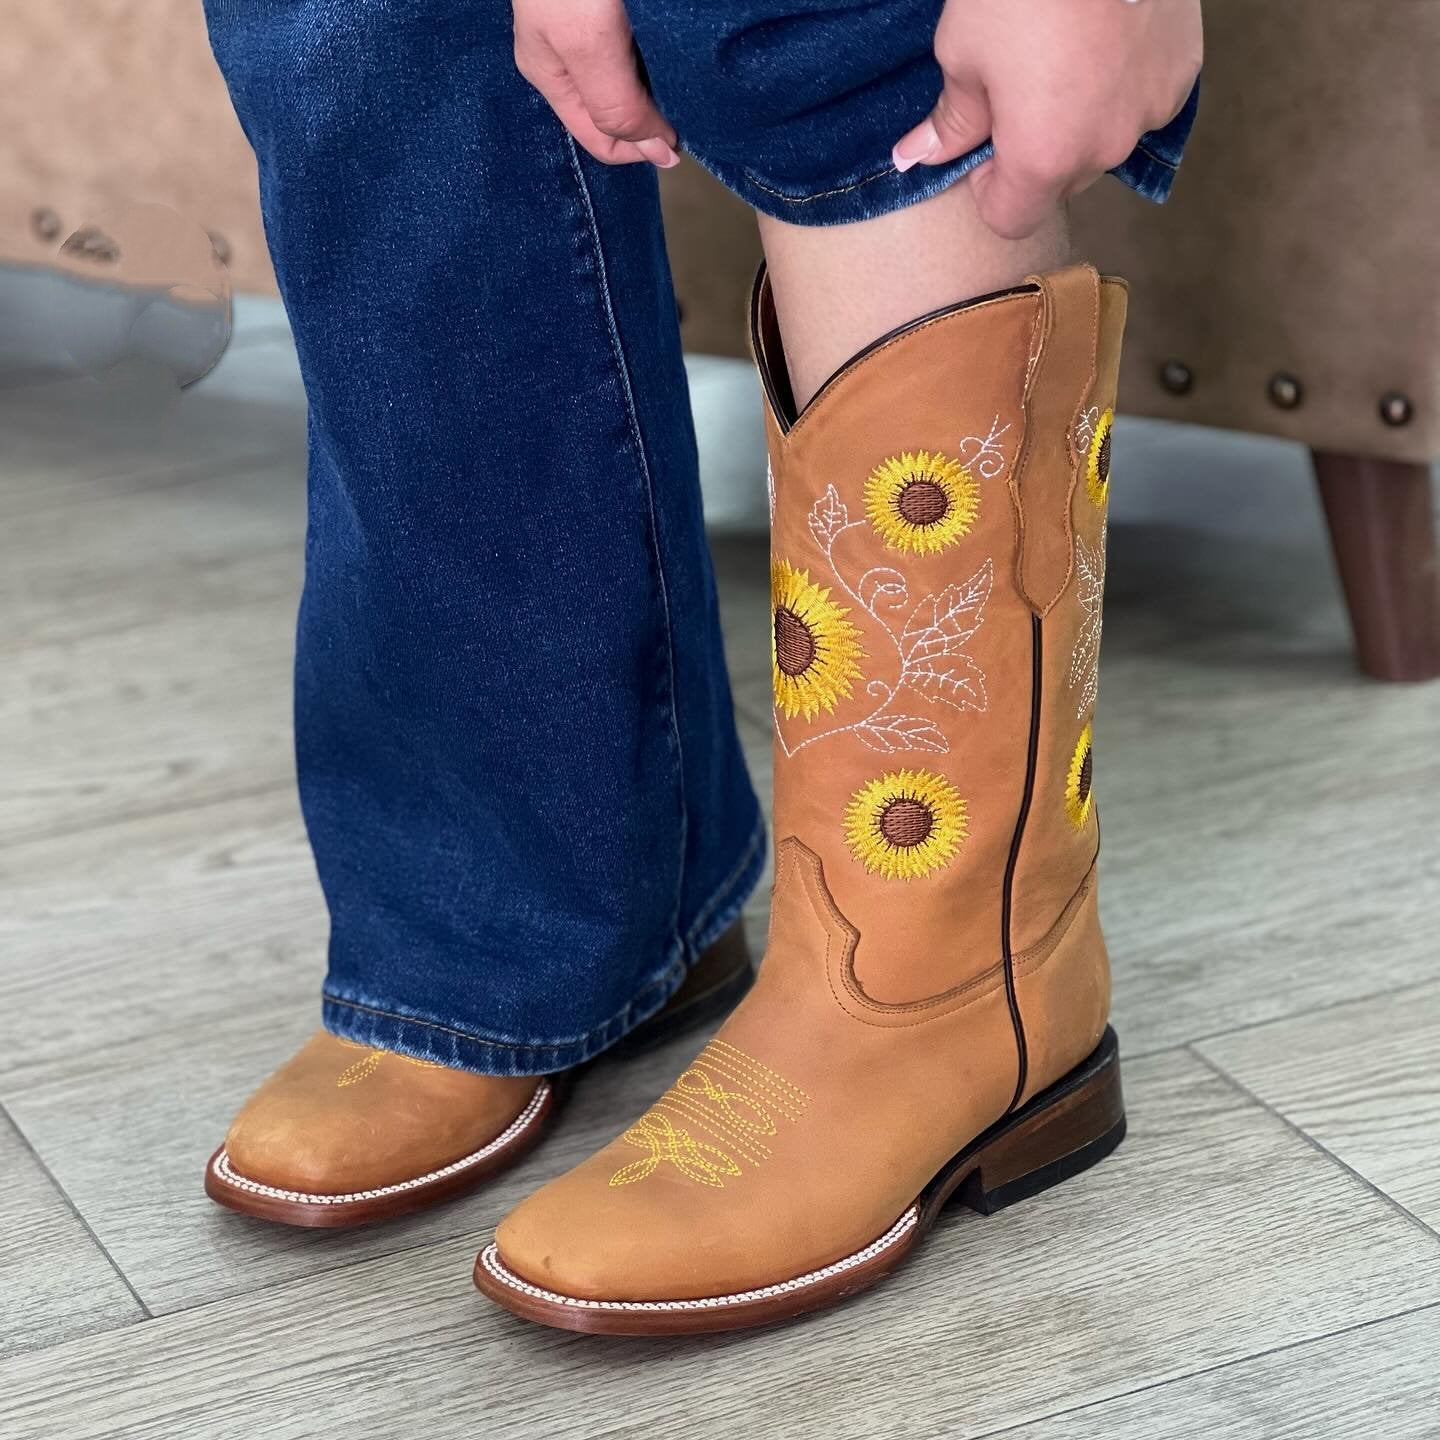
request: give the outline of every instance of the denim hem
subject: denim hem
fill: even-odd
[[[942,166],[918,165],[902,173],[889,163],[825,182],[817,188],[780,185],[754,169],[714,159],[687,146],[682,139],[681,148],[752,208],[775,219],[798,225],[828,226],[852,223],[888,214],[936,195],[994,156],[993,143],[988,142]],[[1129,157],[1108,173],[1149,201],[1162,204],[1169,196],[1186,143],[1197,114],[1200,88],[1198,80],[1183,106],[1165,127],[1142,136]]]
[[[1131,155],[1121,167],[1111,173],[1121,180],[1141,197],[1157,204],[1163,203],[1168,199],[1177,175],[1177,166],[1140,146]]]
[[[903,173],[890,166],[810,194],[792,194],[773,186],[751,171],[721,163],[687,149],[693,159],[753,209],[787,223],[820,227],[848,224],[888,214],[933,197],[960,180],[993,156],[989,144],[942,166],[917,166]],[[1108,173],[1146,200],[1163,204],[1173,188],[1179,166],[1153,153],[1142,144],[1117,168]]]
[[[595,1057],[660,1009],[681,984],[699,953],[733,922],[758,882],[765,860],[764,823],[760,818],[737,864],[699,912],[684,938],[677,937],[668,948],[660,974],[646,983],[622,1010],[577,1039],[523,1044],[489,1037],[417,1015],[400,1013],[327,992],[323,992],[322,1023],[329,1032],[355,1042],[478,1073],[515,1076],[548,1074],[572,1068]]]
[[[838,181],[824,189],[801,193],[778,187],[749,169],[717,161],[684,145],[687,154],[752,208],[773,218],[796,225],[825,226],[847,224],[884,215],[930,198],[955,183],[990,158],[994,152],[988,144],[942,166],[918,166],[901,173],[891,163],[877,170]]]

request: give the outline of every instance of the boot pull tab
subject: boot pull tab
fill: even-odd
[[[1076,425],[1093,389],[1096,376],[1100,294],[1099,275],[1091,265],[1078,265],[1028,279],[1039,288],[1039,299],[1023,396],[1024,426],[1022,450],[1009,482],[1017,520],[1017,585],[1034,613],[1044,617],[1069,584],[1073,565],[1072,500],[1082,458],[1075,448]]]

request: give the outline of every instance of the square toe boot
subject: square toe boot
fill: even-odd
[[[762,1324],[828,1305],[875,1282],[911,1254],[952,1194],[985,1214],[1077,1173],[1113,1150],[1125,1131],[1106,954],[1098,919],[1091,726],[1099,651],[1112,408],[1126,304],[1124,285],[1081,265],[916,320],[853,358],[796,417],[764,274],[753,301],[753,343],[765,390],[773,491],[772,557],[776,871],[768,948],[754,989],[668,1092],[608,1147],[518,1205],[477,1260],[475,1281],[485,1294],[524,1318],[567,1328],[615,1333],[688,1333]]]
[[[321,1030],[263,1083],[242,1108],[206,1167],[205,1192],[218,1203],[252,1217],[306,1227],[345,1227],[398,1217],[469,1191],[519,1161],[545,1134],[576,1071],[552,1076],[496,1076],[475,1073],[356,1043]],[[701,955],[666,1006],[613,1047],[612,1053],[631,1054],[728,1011],[748,988],[754,974],[743,933],[737,923]]]

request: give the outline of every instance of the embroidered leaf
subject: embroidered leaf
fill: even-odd
[[[872,720],[855,727],[855,733],[860,740],[872,749],[886,754],[904,750],[924,750],[942,754],[949,748],[942,731],[932,721],[916,716],[897,716]]]
[[[983,672],[970,656],[962,654],[954,657],[954,663],[943,668],[924,666],[907,672],[906,683],[927,700],[948,705],[959,710],[984,711],[989,707]]]
[[[812,507],[808,521],[811,532],[820,548],[828,554],[838,533],[849,523],[848,509],[841,500],[834,486],[830,485]]]
[[[866,609],[872,614],[877,614],[877,608],[882,604],[888,608],[897,608],[908,603],[908,588],[903,574],[892,568],[880,566],[874,567],[863,575],[858,583],[857,591]]]
[[[940,657],[958,654],[983,623],[983,608],[990,596],[993,583],[993,563],[988,558],[979,571],[967,581],[925,597],[905,623],[902,640],[907,667],[913,664],[931,664]]]

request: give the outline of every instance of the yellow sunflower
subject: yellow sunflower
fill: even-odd
[[[892,548],[919,554],[937,553],[971,531],[980,503],[979,489],[966,467],[937,452],[919,451],[885,459],[868,477],[865,492],[867,513],[878,535]]]
[[[893,879],[909,879],[927,875],[952,859],[967,835],[966,803],[949,780],[926,770],[900,770],[870,781],[854,793],[845,815],[846,838],[853,855],[869,872]]]
[[[786,717],[811,719],[821,712],[833,712],[840,701],[850,696],[854,682],[860,676],[859,661],[864,657],[858,628],[846,618],[850,611],[832,602],[829,590],[811,582],[808,573],[780,560],[772,565],[772,663],[775,704]]]
[[[1091,812],[1093,801],[1093,781],[1092,724],[1087,722],[1078,740],[1070,763],[1065,790],[1065,804],[1067,815],[1074,826],[1078,829],[1084,826]]]
[[[1098,507],[1106,505],[1110,477],[1111,443],[1113,420],[1113,410],[1107,409],[1102,413],[1093,433],[1086,462],[1086,491],[1091,501]]]

